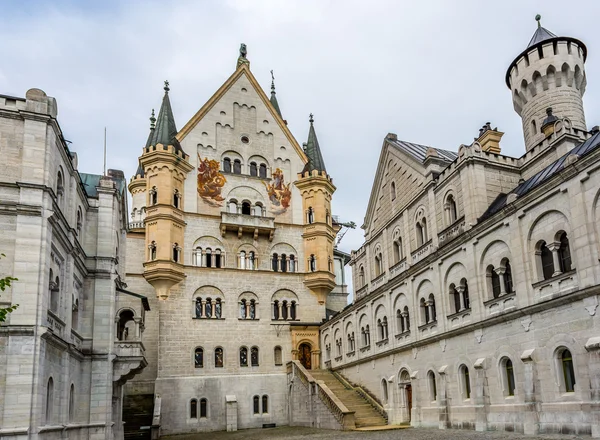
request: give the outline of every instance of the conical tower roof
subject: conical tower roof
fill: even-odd
[[[180,151],[185,154],[176,136],[178,132],[175,122],[168,93],[170,89],[168,80],[165,84],[164,88],[165,92],[156,122],[155,128],[151,130],[151,136],[149,137],[147,146],[155,146],[160,143],[165,146],[169,145],[173,145],[176,151]]]
[[[305,145],[305,152],[308,158],[308,161],[303,169],[302,174],[308,171],[312,173],[313,169],[322,172],[322,171],[326,172],[326,169],[316,134],[313,123],[314,121],[313,116],[311,113],[309,119],[310,125],[308,139],[307,143]]]
[[[545,28],[541,26],[541,16],[538,14],[536,17],[536,19],[538,26],[531,39],[527,47],[528,48],[536,45],[541,42],[552,39],[553,38],[557,38],[557,35],[556,35]]]

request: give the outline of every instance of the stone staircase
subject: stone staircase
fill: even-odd
[[[355,411],[355,423],[357,428],[387,425],[387,420],[364,398],[353,388],[349,388],[337,379],[331,371],[319,369],[320,370],[309,370],[315,380],[324,382],[327,386],[344,405],[351,411]]]

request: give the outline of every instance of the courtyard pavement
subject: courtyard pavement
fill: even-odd
[[[588,439],[591,437],[582,437],[570,435],[544,435],[530,436],[506,432],[479,432],[463,430],[446,430],[413,428],[379,431],[338,431],[296,427],[282,427],[278,428],[241,430],[236,432],[223,432],[188,434],[161,437],[161,439],[176,440],[273,440],[307,440],[318,439],[369,440],[464,440],[524,440],[548,439],[558,440]]]

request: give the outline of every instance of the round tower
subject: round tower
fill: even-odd
[[[569,119],[574,128],[587,130],[585,120],[582,98],[585,91],[586,81],[584,66],[587,54],[587,48],[580,40],[570,37],[559,37],[540,25],[541,16],[536,15],[538,26],[526,49],[516,57],[509,67],[506,74],[506,83],[512,93],[514,108],[522,119],[524,138],[527,152],[546,137],[540,128],[547,116],[547,109],[551,108],[555,116]]]

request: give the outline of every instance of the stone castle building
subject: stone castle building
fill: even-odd
[[[506,82],[523,125],[526,152],[519,159],[500,154],[502,133],[486,123],[473,143],[454,152],[403,141],[390,132],[384,141],[364,224],[365,244],[349,255],[336,249],[336,236],[343,224],[332,214],[333,182],[327,172],[311,114],[307,142],[301,146],[287,127],[272,84],[269,98],[252,74],[243,44],[234,73],[179,131],[170,105],[168,81],[157,117],[153,111],[147,141],[141,141],[137,173],[127,182],[121,171],[109,170],[102,176],[82,173],[57,121],[57,101],[35,88],[22,98],[0,95],[0,153],[8,165],[0,169],[0,253],[0,275],[18,277],[18,282],[0,294],[0,307],[20,304],[0,328],[0,438],[116,439],[288,424],[343,429],[372,425],[407,423],[417,426],[548,433],[577,433],[600,437],[600,340],[597,310],[600,289],[599,190],[600,131],[587,129],[583,107],[587,49],[579,39],[558,36],[539,26],[527,47],[508,68]],[[354,302],[348,306],[343,267],[349,260],[353,270]]]
[[[374,393],[391,423],[409,423],[416,426],[543,433],[588,434],[600,438],[600,325],[597,302],[600,291],[599,189],[600,135],[597,127],[587,130],[582,99],[586,85],[586,45],[574,38],[557,36],[539,25],[532,39],[507,69],[506,80],[515,110],[522,119],[526,152],[518,159],[501,154],[502,132],[486,123],[473,143],[452,152],[401,140],[392,132],[385,137],[364,223],[365,242],[351,257],[355,298],[353,304],[320,327],[324,366]]]

